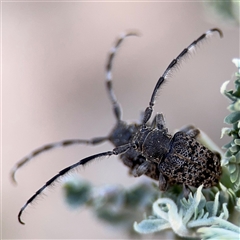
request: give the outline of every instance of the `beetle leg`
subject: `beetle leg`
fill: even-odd
[[[146,161],[144,162],[138,166],[133,169],[132,173],[134,177],[138,177],[144,174],[149,170],[151,163],[148,161]]]
[[[188,197],[191,191],[189,187],[187,185],[183,184],[183,193],[185,198],[188,199]]]
[[[160,113],[156,114],[153,120],[151,125],[153,129],[154,128],[157,128],[161,130],[165,130],[167,132],[168,130],[166,126],[165,120],[163,115],[162,113],[158,114]]]
[[[168,189],[169,185],[166,179],[160,171],[159,176],[159,189],[162,191],[166,191]]]
[[[197,138],[200,133],[200,130],[199,130],[195,127],[192,125],[189,125],[182,127],[179,131],[186,133],[188,135],[193,138]]]

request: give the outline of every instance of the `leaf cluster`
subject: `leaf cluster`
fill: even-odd
[[[227,203],[222,203],[222,200],[220,199],[221,191],[217,192],[213,201],[207,201],[202,192],[202,185],[197,190],[194,195],[190,194],[188,199],[184,198],[178,203],[169,198],[159,198],[153,205],[153,214],[146,219],[137,224],[135,221],[134,228],[137,232],[144,234],[153,233],[167,229],[171,229],[179,236],[186,238],[192,238],[201,236],[204,239],[219,239],[224,235],[229,237],[229,239],[238,239],[240,232],[239,228],[226,220],[229,218],[229,212],[227,208]]]
[[[80,179],[75,177],[66,181],[63,187],[64,192],[66,201],[70,206],[74,208],[82,206],[88,207],[92,209],[96,217],[105,222],[112,225],[124,227],[126,231],[131,232],[133,231],[132,226],[133,222],[137,219],[141,220],[143,212],[150,213],[153,202],[159,197],[160,197],[160,193],[156,185],[150,182],[142,182],[135,186],[128,189],[118,185],[106,185],[98,187],[95,187],[91,184],[85,180]]]
[[[238,68],[238,72],[236,72],[235,77],[236,77],[235,84],[235,90],[226,90],[227,84],[228,86],[229,81],[227,81],[222,85],[221,89],[221,93],[231,100],[231,102],[227,109],[232,113],[225,117],[224,122],[232,126],[226,127],[222,129],[222,137],[225,135],[229,136],[232,138],[230,142],[223,147],[226,151],[224,155],[223,163],[228,169],[230,176],[230,180],[232,184],[232,188],[235,193],[240,193],[240,69],[240,59],[234,59],[233,61]]]

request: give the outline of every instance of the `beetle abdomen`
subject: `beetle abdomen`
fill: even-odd
[[[214,153],[201,144],[195,139],[189,136],[183,132],[177,132],[171,141],[170,149],[164,160],[160,162],[159,167],[160,172],[169,179],[169,184],[178,183],[182,183],[188,186],[192,186],[197,187],[203,184],[205,188],[212,187],[218,183],[221,175],[221,171],[220,156]]]

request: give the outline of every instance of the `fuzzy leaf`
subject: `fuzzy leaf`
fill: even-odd
[[[225,153],[225,157],[229,158],[230,157],[233,155],[232,151],[230,151],[230,147]]]
[[[64,185],[64,191],[67,203],[72,207],[78,207],[82,205],[87,203],[90,200],[91,196],[91,186],[88,182],[84,181],[80,181],[80,179],[69,178],[69,179]]]
[[[238,178],[235,182],[233,186],[233,190],[236,192],[238,192],[240,189],[240,176],[238,176]]]
[[[240,145],[240,139],[235,139],[234,142],[236,145]]]
[[[228,110],[233,112],[234,111],[240,111],[240,100],[239,99],[236,101],[228,107]]]
[[[233,95],[233,91],[232,90],[224,92],[224,95],[230,99],[230,100],[235,101],[237,100],[237,97]]]
[[[199,228],[197,232],[200,233],[202,239],[205,240],[205,239],[212,240],[225,240],[229,239],[234,240],[239,240],[239,232],[232,231],[227,229],[219,228],[205,227]]]
[[[202,192],[201,193],[203,186],[202,184],[197,190],[197,191],[194,196],[194,198],[192,198],[191,204],[188,209],[183,218],[183,222],[186,224],[191,218],[194,213],[196,218],[196,214],[197,208],[200,202],[203,197]]]
[[[230,128],[224,127],[226,128],[222,128],[221,133],[221,138],[223,138],[223,136],[228,135],[226,136],[230,136],[232,129]]]
[[[236,165],[234,164],[229,164],[229,170],[230,174],[236,171]]]
[[[225,81],[222,85],[220,89],[220,92],[223,94],[225,94],[227,86],[228,85],[230,81],[228,80],[229,81]]]
[[[238,112],[234,112],[230,114],[226,117],[225,116],[224,122],[228,124],[232,124],[240,120],[240,111],[236,111]]]
[[[227,166],[229,163],[229,159],[225,157],[225,159],[224,157],[221,161],[222,166]]]
[[[232,183],[235,183],[239,177],[239,173],[240,175],[239,171],[239,167],[236,167],[236,164],[235,167],[235,171],[230,174],[230,179]],[[232,163],[231,166],[233,165]]]
[[[235,145],[231,147],[230,150],[232,153],[235,153],[239,151],[239,147],[236,145]]]
[[[215,197],[215,200],[214,201],[210,201],[206,203],[206,208],[209,213],[209,216],[212,217],[217,215],[217,213],[219,206],[219,193],[218,191]]]
[[[212,215],[210,216],[216,216],[218,211],[219,205],[219,198],[220,192],[217,192],[215,196],[215,198],[212,211]]]
[[[181,213],[178,212],[178,208],[174,201],[170,200],[172,199],[162,198],[163,199],[159,198],[153,205],[153,211],[155,215],[169,222],[173,231],[180,236],[187,236],[190,234],[182,218],[182,217]],[[194,213],[194,209],[192,207],[190,211],[191,212],[187,212],[185,217],[187,218]],[[162,204],[163,204],[167,205],[168,211],[168,212],[163,211],[160,206]]]
[[[236,160],[236,164],[237,162],[239,165],[240,161],[240,151],[235,155]]]
[[[235,155],[233,155],[228,159],[230,163],[234,163],[235,165],[236,159]]]
[[[214,202],[212,201],[210,201],[206,203],[206,209],[209,214],[209,216],[212,216],[213,214],[213,210]]]
[[[235,67],[240,68],[240,59],[236,58],[235,58],[231,61],[237,66]]]
[[[232,145],[232,141],[226,144],[221,148],[226,149],[227,149],[231,147]]]
[[[225,219],[226,221],[229,217],[229,213],[227,207],[227,203],[224,203],[223,206],[223,212],[221,218]]]
[[[144,220],[139,223],[135,222],[133,228],[134,226],[134,230],[138,232],[138,233],[147,234],[156,232],[161,231],[165,229],[171,228],[170,224],[166,221],[163,219],[147,219],[149,220]]]
[[[235,101],[237,99],[233,94],[233,90],[231,90],[227,91],[226,88],[228,84],[230,81],[228,80],[229,81],[225,81],[222,85],[220,89],[221,94],[222,94],[229,98],[230,100]]]

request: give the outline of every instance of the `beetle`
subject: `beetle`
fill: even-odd
[[[113,110],[117,121],[116,125],[107,137],[99,137],[88,140],[74,139],[46,145],[36,150],[19,162],[16,165],[12,172],[12,176],[14,180],[16,170],[37,155],[47,150],[61,146],[68,146],[74,144],[97,144],[109,140],[116,147],[112,150],[99,153],[89,156],[63,169],[49,180],[30,198],[27,201],[21,209],[18,215],[18,219],[21,224],[24,224],[21,218],[23,212],[27,206],[35,200],[35,198],[62,176],[79,166],[84,165],[98,158],[115,155],[119,155],[124,164],[128,166],[132,175],[138,177],[144,174],[151,178],[159,181],[159,186],[160,190],[165,191],[173,184],[182,184],[184,188],[184,195],[187,196],[190,190],[189,187],[197,187],[201,185],[206,188],[212,187],[218,183],[222,172],[220,162],[221,158],[219,153],[212,151],[200,143],[196,139],[200,132],[199,130],[192,126],[184,127],[173,135],[169,133],[162,113],[157,113],[150,124],[149,121],[152,115],[158,90],[172,72],[181,62],[187,56],[194,50],[199,43],[210,36],[214,33],[218,33],[220,37],[224,36],[219,28],[213,28],[203,34],[190,44],[187,48],[183,49],[177,57],[173,59],[157,82],[151,96],[149,104],[144,112],[140,123],[136,123],[128,124],[121,120],[121,109],[113,91],[112,84],[112,76],[111,72],[113,59],[118,48],[124,39],[129,36],[138,35],[132,32],[123,35],[117,42],[114,48],[111,50],[106,67],[106,84],[109,96],[113,106]]]

